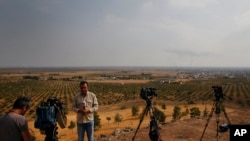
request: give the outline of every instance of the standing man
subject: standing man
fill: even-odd
[[[87,81],[81,81],[80,84],[80,93],[75,96],[73,100],[73,109],[77,114],[77,125],[78,137],[78,141],[83,141],[85,132],[86,131],[88,139],[88,141],[94,141],[94,111],[97,111],[98,107],[98,102],[95,94],[89,91],[88,92],[89,86],[89,85]]]
[[[28,123],[27,120],[24,115],[29,109],[30,107],[30,98],[26,97],[20,97],[16,99],[13,105],[13,107],[11,111],[0,117],[0,140],[3,141],[32,141],[32,136],[30,131],[28,127]]]

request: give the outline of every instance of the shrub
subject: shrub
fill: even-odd
[[[194,107],[190,109],[190,117],[192,118],[199,117],[201,113],[199,109],[200,108]]]
[[[175,106],[174,108],[173,115],[172,116],[174,121],[176,121],[180,119],[181,117],[181,108],[179,106]]]
[[[94,112],[94,129],[96,130],[100,128],[101,126],[101,120],[97,112]]]
[[[132,106],[132,116],[137,116],[139,111],[139,108],[135,106]]]
[[[160,121],[161,122],[165,122],[166,117],[165,113],[156,108],[155,109],[153,112],[154,116],[155,114],[156,119]]]

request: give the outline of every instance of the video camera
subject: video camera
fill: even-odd
[[[142,99],[146,100],[153,97],[153,96],[157,96],[156,91],[158,89],[154,88],[142,88],[140,94],[140,95]]]
[[[216,100],[219,100],[224,99],[223,95],[224,97],[223,91],[221,86],[212,86],[213,90],[214,90],[214,94],[216,98]]]
[[[36,108],[36,117],[34,125],[34,127],[41,130],[41,131],[45,131],[46,136],[45,141],[57,141],[57,136],[56,138],[57,132],[57,122],[58,122],[60,127],[63,128],[67,127],[66,126],[67,120],[63,103],[59,100],[55,98],[48,98],[46,102],[42,102],[40,106]]]

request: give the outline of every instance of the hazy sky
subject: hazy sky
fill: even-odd
[[[191,67],[199,66],[208,67],[212,66],[233,67],[250,67],[250,0],[0,0],[0,67],[38,67],[42,66],[55,67],[88,66],[193,66]]]

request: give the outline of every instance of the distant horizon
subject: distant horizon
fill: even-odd
[[[250,69],[250,67],[230,67],[220,66],[222,67],[214,66],[210,66],[206,67],[202,66],[25,66],[27,67],[19,66],[10,66],[6,67],[0,67],[0,70],[19,70],[21,69],[26,70],[30,70],[35,69],[35,70],[39,69],[52,70],[58,70],[62,69],[71,70],[78,70],[80,69],[85,70],[94,69],[98,70],[103,69],[107,70],[110,69],[129,69],[127,70],[134,69],[143,69],[147,70],[164,69],[162,70],[167,69]]]

